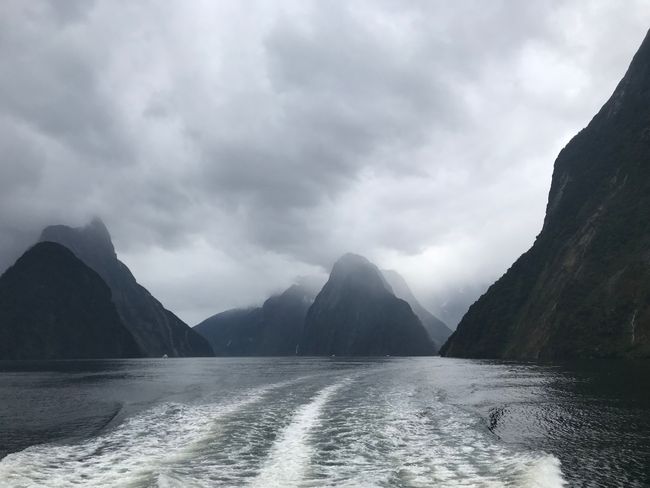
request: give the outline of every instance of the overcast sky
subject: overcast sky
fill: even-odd
[[[291,283],[299,275],[324,274],[339,255],[349,250],[365,255],[380,266],[401,271],[426,307],[457,288],[493,282],[530,246],[541,227],[555,155],[586,124],[613,91],[650,25],[650,1],[571,1],[251,1],[74,1],[2,0],[0,12],[0,271],[12,263],[49,223],[82,224],[94,214],[103,218],[110,230],[119,256],[155,296],[191,324],[226,308],[257,303]]]

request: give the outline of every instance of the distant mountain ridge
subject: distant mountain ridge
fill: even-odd
[[[443,355],[482,358],[551,359],[595,357],[650,356],[650,34],[647,34],[627,72],[613,94],[584,130],[579,132],[560,153],[555,164],[543,227],[534,244],[469,310],[442,350]]]
[[[212,356],[213,352],[207,341],[171,312],[167,310],[143,287],[139,285],[127,266],[118,260],[108,230],[100,219],[95,219],[89,224],[78,229],[62,225],[51,226],[44,229],[39,240],[55,242],[67,247],[84,263],[99,274],[112,291],[112,299],[115,304],[121,320],[133,336],[143,354],[150,357],[173,356]]]
[[[491,283],[486,283],[478,282],[464,283],[462,286],[452,287],[437,292],[431,297],[427,307],[433,314],[444,322],[450,329],[455,330],[458,324],[471,305],[477,301],[479,297],[485,293]]]
[[[307,311],[314,299],[313,293],[309,288],[299,285],[293,285],[280,294],[273,296],[266,300],[262,306],[243,309],[233,309],[214,315],[193,328],[209,341],[216,355],[221,356],[284,356],[295,355],[302,332]]]
[[[319,291],[314,285],[317,280],[303,279],[280,294],[273,296],[264,302],[263,306],[230,310],[214,315],[195,326],[195,330],[207,338],[218,356],[238,356],[345,355],[433,355],[437,348],[419,319],[407,302],[395,296],[389,283],[377,267],[361,256],[346,254],[335,264],[328,281]]]
[[[121,320],[111,297],[111,291],[98,274],[80,260],[67,247],[51,242],[41,242],[28,249],[0,278],[0,359],[25,360],[140,357],[142,354],[132,335]]]
[[[448,338],[452,333],[452,330],[441,320],[421,305],[421,304],[414,295],[403,277],[397,272],[393,270],[381,270],[382,274],[387,281],[396,297],[403,299],[410,305],[413,311],[418,317],[434,342],[439,345],[443,345]]]

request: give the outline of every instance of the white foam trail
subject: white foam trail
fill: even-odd
[[[431,415],[435,422],[434,430],[426,417],[415,418],[406,401],[396,408],[397,418],[387,426],[393,429],[391,437],[396,440],[396,446],[403,445],[408,446],[406,450],[392,449],[396,459],[392,462],[403,465],[401,474],[410,486],[422,487],[435,486],[454,488],[462,487],[483,488],[563,488],[565,484],[558,459],[551,455],[541,452],[524,452],[513,450],[506,445],[494,441],[477,425],[478,419],[469,413],[441,403],[432,407]],[[407,420],[400,424],[399,418]]]
[[[470,413],[440,401],[434,396],[427,399],[428,408],[423,410],[420,402],[413,402],[416,388],[401,384],[396,390],[371,387],[357,404],[344,404],[322,429],[317,453],[312,459],[310,483],[302,483],[306,486],[331,487],[403,487],[423,488],[434,487],[445,488],[560,488],[565,486],[559,460],[543,452],[520,452],[496,441],[483,427],[481,419]]]
[[[560,466],[560,462],[555,456],[549,455],[535,459],[528,463],[519,480],[519,486],[522,488],[559,488],[564,487],[566,483],[562,475]]]
[[[210,436],[215,425],[223,416],[236,412],[247,405],[257,402],[268,392],[292,382],[283,382],[247,391],[229,404],[189,405],[166,403],[128,419],[112,431],[78,444],[62,445],[49,444],[33,446],[20,452],[7,455],[0,463],[0,488],[34,488],[46,486],[130,487],[150,483],[165,463],[175,462],[186,454],[191,455],[193,446]]]
[[[291,422],[280,435],[272,447],[264,464],[259,474],[251,483],[251,487],[268,488],[285,488],[297,486],[303,478],[304,471],[309,464],[313,451],[308,438],[311,431],[319,422],[323,407],[334,393],[347,383],[347,379],[322,389],[311,401],[298,409]]]
[[[315,385],[306,391],[265,395],[270,392],[303,381],[304,377],[243,392],[225,404],[198,405],[164,404],[135,416],[99,436],[77,444],[34,446],[0,460],[0,488],[32,488],[46,486],[201,488],[247,486],[266,488],[314,487],[359,488],[377,487],[444,488],[561,488],[566,486],[558,459],[544,452],[524,451],[500,442],[487,431],[482,418],[449,402],[426,382],[424,388],[411,379],[388,381],[371,377],[368,381],[346,370],[344,378],[328,379],[320,384],[334,383],[317,391]],[[356,386],[337,394],[353,377]],[[332,408],[335,394],[336,409]]]

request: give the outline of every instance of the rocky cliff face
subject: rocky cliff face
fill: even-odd
[[[405,280],[400,274],[393,270],[382,270],[382,274],[391,287],[395,296],[406,301],[423,324],[429,335],[436,345],[443,345],[452,332],[445,323],[439,319],[421,305],[414,295]]]
[[[518,259],[508,271],[471,307],[441,352],[447,356],[542,359],[582,357],[650,356],[650,39],[646,37],[626,74],[611,97],[589,124],[562,151],[556,160],[544,225],[532,248]]]
[[[212,356],[212,351],[207,341],[169,311],[143,287],[139,285],[130,271],[117,257],[108,231],[100,220],[96,219],[86,226],[79,229],[61,225],[47,227],[42,233],[40,240],[56,242],[68,248],[88,266],[98,273],[111,289],[113,301],[123,322],[135,339],[139,347],[146,356],[154,357],[169,356]]]
[[[407,302],[397,298],[377,267],[361,256],[346,254],[334,265],[329,279],[308,311],[303,334],[299,349],[299,355],[426,355],[435,354],[435,348],[424,327]]]
[[[231,310],[212,316],[196,326],[195,330],[208,339],[217,356],[282,356],[295,355],[302,332],[308,308],[312,304],[314,297],[310,290],[300,285],[293,285],[283,293],[272,297],[265,301],[262,307]]]
[[[83,263],[67,248],[53,242],[41,242],[30,249],[0,277],[0,359],[60,359],[137,357],[142,355],[132,336],[121,320],[115,306],[111,300],[111,291],[98,274]]]

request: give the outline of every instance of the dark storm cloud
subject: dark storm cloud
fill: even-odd
[[[432,39],[404,38],[402,30],[392,34],[367,20],[369,12],[363,8],[355,10],[342,3],[315,4],[301,19],[283,15],[273,23],[262,43],[266,56],[264,65],[272,114],[265,114],[263,105],[255,116],[264,121],[252,139],[250,127],[238,138],[212,141],[214,146],[206,156],[204,180],[211,192],[254,210],[241,216],[250,229],[250,235],[262,245],[328,264],[341,249],[324,253],[318,247],[330,230],[327,225],[311,230],[306,222],[314,217],[305,210],[354,187],[365,168],[397,174],[419,170],[411,162],[393,156],[411,150],[434,136],[437,131],[462,131],[465,117],[460,93],[454,77],[456,71],[466,71],[468,60],[459,56],[459,67],[426,61]]]
[[[460,287],[493,281],[532,241],[540,226],[554,157],[572,134],[585,125],[614,87],[650,23],[650,9],[643,1],[627,2],[624,9],[614,2],[542,1],[395,2],[388,1],[234,2],[9,1],[0,3],[0,113],[0,268],[7,267],[49,222],[80,224],[93,215],[101,215],[111,228],[118,251],[142,281],[171,308],[192,322],[229,306],[258,302],[300,275],[320,274],[343,252],[356,251],[404,273],[425,303]]]
[[[4,7],[11,12],[3,15],[0,27],[2,31],[3,64],[0,79],[3,115],[16,123],[31,126],[39,135],[51,138],[53,143],[65,145],[79,156],[86,156],[87,163],[106,162],[121,164],[129,160],[128,151],[131,145],[113,109],[112,94],[102,84],[102,73],[96,62],[96,57],[102,54],[101,50],[84,44],[84,29],[60,20],[81,20],[82,9],[87,7],[73,7],[75,2],[55,2],[56,6],[35,4],[9,4]]]

